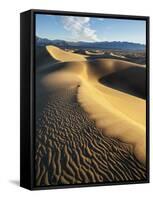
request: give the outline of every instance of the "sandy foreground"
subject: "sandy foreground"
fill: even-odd
[[[47,65],[42,62],[39,67],[36,78],[36,111],[37,109],[36,118],[36,154],[35,158],[36,168],[36,185],[48,185],[67,184],[88,183],[117,181],[140,180],[145,179],[146,175],[145,163],[146,161],[146,132],[145,128],[146,114],[146,104],[145,99],[140,98],[143,94],[140,85],[144,85],[141,81],[142,69],[145,74],[145,68],[140,65],[124,61],[112,59],[98,59],[88,61],[88,57],[84,55],[65,51],[54,46],[47,46],[44,50],[46,59],[50,59],[55,61]],[[115,75],[119,72],[123,73],[125,77],[129,75],[129,69],[131,74],[131,69],[137,72],[137,78],[140,80],[138,84],[131,75],[132,82],[131,88],[127,88],[124,82],[124,90],[120,90],[119,83],[115,89],[109,85],[103,84],[103,80],[113,73],[113,81]],[[134,91],[130,91],[134,86]]]

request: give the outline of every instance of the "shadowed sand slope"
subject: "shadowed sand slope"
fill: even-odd
[[[54,58],[50,56],[50,54],[46,51],[46,47],[42,46],[38,47],[36,49],[36,70],[39,70],[37,69],[41,70],[46,68],[57,62]]]
[[[146,111],[145,100],[116,89],[107,86],[102,83],[103,79],[112,75],[120,73],[123,70],[135,69],[136,72],[143,66],[124,61],[109,59],[100,59],[89,62],[83,57],[74,53],[68,52],[52,46],[47,46],[47,50],[52,58],[60,62],[51,67],[55,69],[45,71],[37,74],[36,85],[36,91],[37,99],[36,110],[38,110],[36,118],[37,123],[36,138],[36,185],[47,185],[85,183],[133,180],[141,180],[146,178],[146,174],[145,161],[146,157],[145,146],[146,137],[145,130]]]
[[[107,86],[130,94],[144,99],[146,98],[146,68],[140,67],[134,67],[122,70],[121,70],[118,72],[113,73],[100,79],[100,82]]]

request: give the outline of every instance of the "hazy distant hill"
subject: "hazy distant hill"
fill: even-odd
[[[137,50],[144,51],[146,47],[145,45],[137,43],[128,42],[124,42],[116,41],[110,42],[106,41],[102,42],[85,42],[81,41],[77,42],[70,42],[62,40],[51,40],[44,38],[36,37],[36,45],[40,46],[51,45],[55,45],[59,47],[70,48],[84,48],[101,49],[105,49],[128,50]]]

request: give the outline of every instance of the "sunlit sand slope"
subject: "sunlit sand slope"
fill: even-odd
[[[95,52],[87,51],[86,49],[85,53],[88,55],[92,55],[90,56],[95,55],[103,55],[105,53],[103,52]]]
[[[135,69],[137,72],[137,79],[143,80],[139,69],[143,66],[124,61],[111,59],[100,59],[88,62],[84,56],[62,50],[56,47],[51,46],[47,46],[46,49],[52,59],[58,61],[40,73],[38,71],[36,82],[36,93],[38,101],[36,106],[37,110],[36,119],[37,123],[36,138],[36,185],[45,185],[68,184],[96,182],[143,180],[146,176],[145,159],[146,161],[145,143],[146,139],[145,120],[146,115],[145,100],[137,97],[128,93],[125,86],[124,92],[112,87],[113,83],[108,86],[103,84],[103,79],[109,78],[113,73],[113,76],[123,72],[126,78],[126,70]],[[129,80],[127,72],[127,86]],[[134,86],[137,84],[133,81]],[[138,91],[136,86],[135,91]]]
[[[80,54],[76,54],[71,52],[67,52],[57,47],[49,45],[49,46],[46,47],[48,52],[49,52],[51,56],[57,60],[59,60],[63,62],[70,61],[84,61],[86,60],[85,56],[84,56]]]

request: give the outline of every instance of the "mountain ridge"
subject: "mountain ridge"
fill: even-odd
[[[103,49],[108,50],[106,49],[123,50],[136,50],[143,51],[147,48],[146,47],[144,44],[129,42],[123,41],[110,41],[92,42],[85,42],[83,41],[73,42],[62,40],[57,40],[59,39],[54,40],[50,40],[46,38],[41,38],[37,36],[36,37],[36,44],[37,46],[54,45],[63,48],[82,48],[99,49]]]

